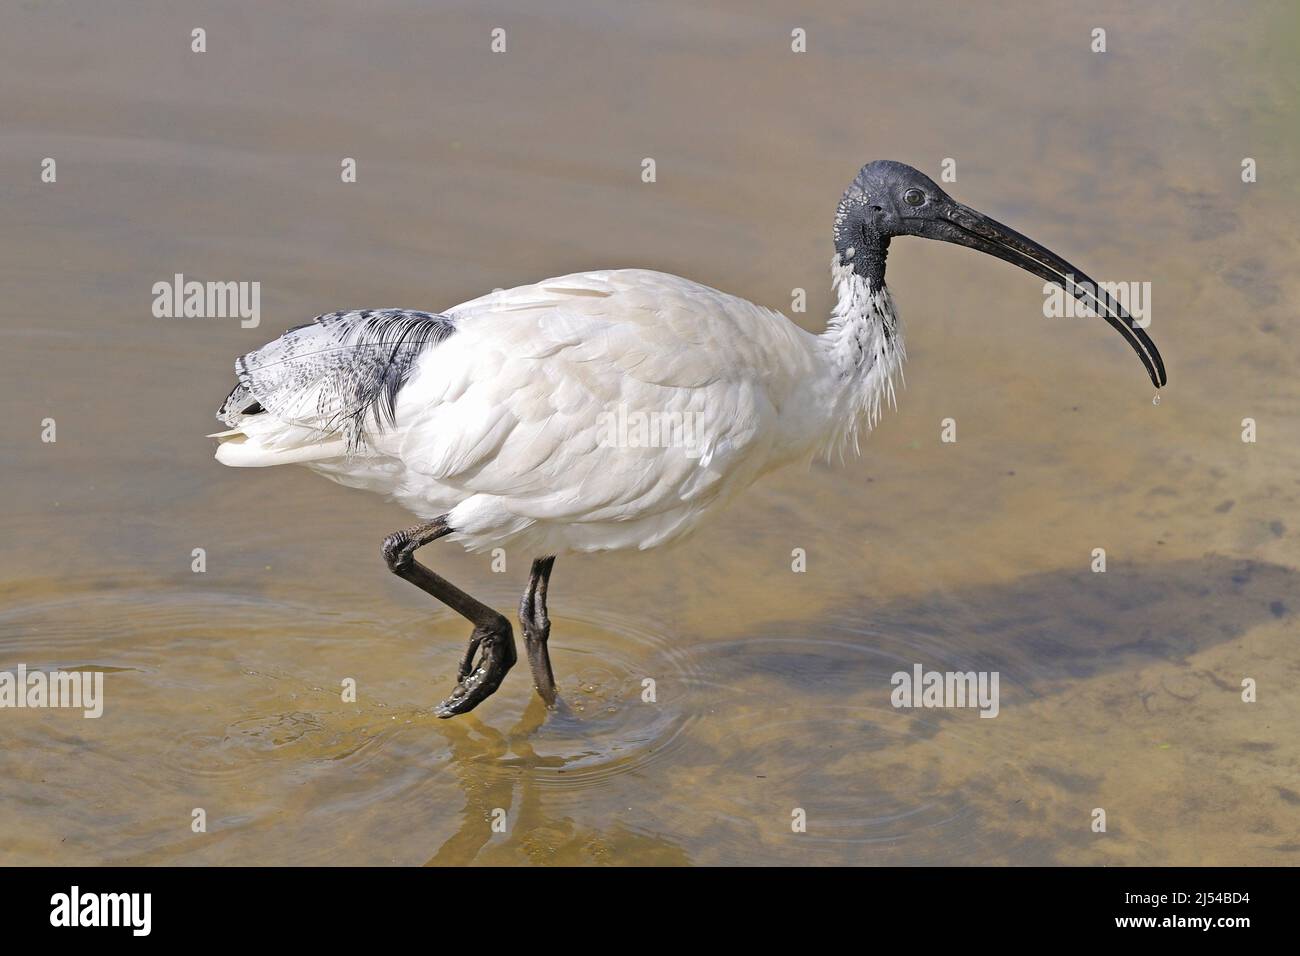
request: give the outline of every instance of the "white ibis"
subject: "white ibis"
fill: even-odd
[[[474,626],[454,690],[434,711],[442,718],[468,712],[493,693],[517,659],[510,621],[415,560],[415,550],[446,535],[474,552],[505,545],[536,556],[520,606],[520,621],[536,688],[549,706],[557,697],[548,651],[547,585],[557,554],[654,547],[681,537],[754,480],[778,466],[855,446],[860,429],[873,426],[905,357],[901,329],[884,277],[891,238],[917,236],[961,244],[1005,260],[1069,291],[1124,335],[1159,388],[1166,380],[1162,359],[1144,330],[1096,283],[1050,250],[952,199],[923,173],[897,162],[877,161],[864,166],[840,199],[834,225],[833,279],[837,302],[824,332],[810,334],[779,313],[678,276],[643,270],[588,271],[489,294],[439,313],[399,310],[348,311],[325,314],[236,360],[237,384],[217,414],[227,426],[215,457],[231,467],[299,463],[342,484],[386,494],[424,522],[386,537],[381,551],[389,568],[468,619]]]

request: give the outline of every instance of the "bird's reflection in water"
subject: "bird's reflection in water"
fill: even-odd
[[[441,845],[425,866],[464,865],[468,862],[498,864],[514,862],[551,863],[634,863],[638,865],[685,865],[691,862],[684,850],[660,836],[640,833],[617,821],[603,831],[578,824],[571,817],[550,816],[541,803],[544,787],[537,771],[560,773],[568,761],[564,756],[539,754],[532,743],[549,720],[573,721],[573,709],[561,696],[552,712],[534,695],[516,724],[504,733],[474,718],[459,722],[439,722],[452,756],[449,764],[466,797],[459,829]],[[504,832],[494,831],[493,824],[504,813]],[[499,773],[494,769],[509,761],[511,773]]]

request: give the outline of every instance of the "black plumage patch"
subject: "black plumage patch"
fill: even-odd
[[[280,420],[317,429],[328,436],[342,431],[351,451],[362,446],[368,421],[380,427],[394,424],[398,394],[409,379],[418,357],[453,333],[456,327],[447,316],[414,310],[368,310],[335,312],[320,316],[311,323],[290,330],[278,339],[236,360],[241,389],[261,408]],[[235,410],[229,398],[220,413],[222,419]]]

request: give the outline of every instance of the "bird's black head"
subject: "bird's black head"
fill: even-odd
[[[952,199],[932,180],[916,169],[898,162],[882,160],[865,164],[844,193],[837,210],[834,231],[835,246],[841,262],[852,267],[874,289],[884,285],[885,262],[892,237],[915,236],[963,245],[1007,261],[1069,291],[1117,329],[1141,358],[1154,384],[1160,388],[1167,380],[1163,362],[1152,340],[1117,301],[1085,274],[1049,250],[1008,227]]]
[[[908,234],[907,221],[932,215],[938,203],[952,201],[931,179],[912,167],[894,161],[878,160],[865,165],[845,191],[837,210],[834,231],[836,249],[844,263],[854,263],[856,271],[874,285],[883,283],[885,257],[891,237]]]

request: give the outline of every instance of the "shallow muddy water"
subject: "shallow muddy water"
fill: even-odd
[[[4,511],[0,574],[0,667],[104,671],[105,714],[0,709],[0,863],[506,864],[881,863],[1291,864],[1300,860],[1299,429],[1297,15],[1292,4],[1070,6],[911,3],[643,5],[612,13],[602,5],[367,3],[8,3],[0,14],[0,373]],[[808,289],[807,328],[829,312],[830,220],[842,188],[867,159],[896,158],[934,175],[954,157],[953,195],[1047,244],[1104,281],[1151,282],[1151,330],[1170,371],[1158,405],[1136,356],[1098,319],[1044,319],[1041,281],[967,249],[899,240],[888,275],[907,329],[906,387],[855,460],[773,473],[699,535],[671,551],[559,559],[551,586],[552,652],[564,704],[547,714],[521,664],[489,703],[450,722],[429,713],[451,687],[468,626],[384,569],[377,546],[411,518],[393,505],[292,468],[236,472],[212,461],[213,413],[233,383],[233,358],[318,313],[349,307],[443,308],[493,289],[587,268],[634,266],[676,272],[790,313],[792,289]],[[151,286],[174,276],[261,282],[261,322],[154,318]],[[1000,710],[893,708],[890,676],[915,666],[1000,673]],[[423,558],[503,612],[516,606],[531,555],[508,554],[505,574],[487,558],[433,545]],[[339,182],[342,157],[357,159],[357,183]],[[493,27],[507,29],[507,53],[488,51]],[[1242,157],[1258,161],[1258,183],[1241,182]],[[207,53],[190,52],[193,27],[207,29]],[[794,28],[807,30],[807,54],[789,51]],[[1107,29],[1107,53],[1089,50],[1096,26]],[[40,182],[43,158],[57,160],[57,182]],[[657,182],[641,182],[643,158],[656,159]],[[1106,549],[1107,573],[1091,572],[1094,548]]]

